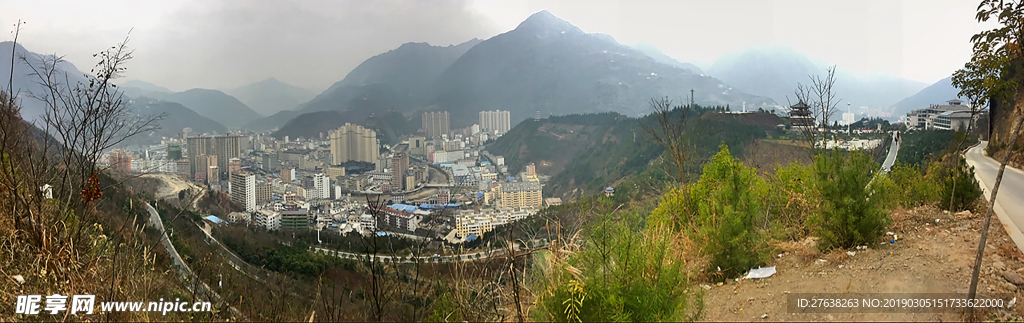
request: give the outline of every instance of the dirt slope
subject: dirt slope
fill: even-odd
[[[856,253],[851,257],[844,251],[836,251],[826,255],[817,254],[810,246],[814,241],[795,242],[779,244],[781,257],[775,255],[772,265],[777,266],[777,275],[766,279],[731,281],[724,285],[710,287],[706,294],[707,310],[704,320],[734,321],[963,321],[966,317],[961,313],[888,314],[875,313],[831,314],[789,313],[787,295],[791,293],[967,293],[980,234],[981,221],[979,214],[951,214],[931,208],[919,208],[914,210],[894,212],[894,231],[900,238],[894,243],[883,243],[871,246],[866,250],[851,250]],[[1021,261],[1022,254],[1008,237],[997,218],[993,216],[978,292],[1015,294],[1019,301],[1024,301],[1019,287],[1007,281],[1004,271],[1024,275],[1024,265]],[[1009,310],[989,311],[983,319],[1020,319],[1024,312],[1018,304]]]

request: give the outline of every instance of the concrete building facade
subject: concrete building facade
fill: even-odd
[[[931,105],[927,108],[912,111],[901,119],[909,128],[918,129],[929,129],[952,130],[966,129],[968,125],[972,122],[970,106],[963,104],[962,100],[948,100],[946,105]],[[980,114],[973,117],[975,121],[979,118]]]
[[[377,164],[378,150],[376,132],[361,126],[347,123],[337,129],[329,132],[332,160],[332,165],[338,165],[350,161],[354,161],[367,162]]]
[[[228,170],[231,158],[241,158],[241,140],[242,136],[226,135],[225,136],[205,137],[205,136],[186,138],[188,157],[192,160],[201,155],[212,156],[218,156],[215,165],[222,170]],[[208,165],[199,169],[194,163],[190,173],[205,172]]]
[[[449,116],[447,111],[434,111],[430,112],[424,112],[422,120],[422,126],[427,138],[439,138],[443,135],[447,135],[450,131],[449,124]]]
[[[314,175],[313,180],[313,188],[311,196],[307,197],[307,199],[330,199],[331,195],[330,177],[322,173]]]
[[[232,201],[236,202],[244,206],[246,211],[251,212],[256,211],[256,176],[252,174],[241,172],[232,175],[230,181],[230,193]]]
[[[475,210],[463,210],[459,211],[456,219],[456,236],[464,238],[471,234],[475,234],[481,237],[484,233],[492,231],[496,227],[506,224],[524,219],[536,213],[536,209],[532,207],[522,207],[520,208],[506,208]]]
[[[511,129],[510,120],[510,111],[494,110],[496,111],[483,111],[479,112],[479,125],[482,129],[481,130],[492,134],[501,135],[507,132]]]
[[[281,226],[281,216],[280,212],[275,211],[267,209],[261,209],[253,214],[253,222],[258,226],[266,228],[268,230],[273,231],[280,230]]]
[[[391,174],[391,191],[401,191],[406,189],[405,185],[405,174],[409,166],[409,160],[408,155],[402,152],[396,152],[391,159],[391,167],[392,165]]]
[[[542,205],[542,187],[540,183],[535,181],[523,181],[521,182],[515,182],[501,183],[498,187],[498,197],[500,207],[505,208],[533,207],[538,208]]]

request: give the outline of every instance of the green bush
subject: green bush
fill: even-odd
[[[817,188],[822,196],[822,206],[807,220],[814,234],[823,241],[818,245],[824,249],[839,248],[848,248],[877,241],[891,221],[888,212],[883,207],[883,198],[871,198],[870,193],[878,184],[872,181],[873,171],[877,169],[877,164],[866,153],[857,151],[846,154],[838,151],[832,151],[815,157],[815,172],[817,176]]]
[[[932,176],[927,177],[922,174],[915,165],[899,163],[897,163],[890,172],[887,177],[892,181],[895,187],[885,192],[891,194],[894,204],[904,207],[915,207],[936,202],[940,199],[940,194],[938,184]]]
[[[812,167],[795,163],[784,167],[780,166],[776,167],[776,172],[770,177],[768,182],[769,188],[767,192],[768,212],[771,216],[769,226],[769,231],[773,239],[784,240],[794,240],[801,239],[808,234],[805,225],[805,221],[808,215],[814,212],[818,197],[817,191],[814,187],[815,181],[815,175]]]
[[[534,290],[538,291],[535,311],[531,311],[536,321],[577,322],[603,321],[610,322],[689,321],[699,318],[703,309],[702,295],[699,290],[692,289],[686,264],[674,233],[661,226],[642,229],[640,212],[633,212],[616,219],[609,216],[600,216],[584,232],[584,246],[580,252],[566,254],[558,251],[538,254],[534,266],[539,272]]]
[[[652,223],[664,224],[668,227],[682,232],[699,246],[701,254],[707,258],[707,272],[716,274],[718,280],[735,277],[750,269],[764,264],[768,257],[766,238],[757,225],[767,225],[762,198],[767,191],[767,183],[757,175],[755,170],[745,166],[730,154],[728,147],[722,144],[720,152],[711,158],[698,182],[689,186],[687,190],[675,190],[666,195],[651,216]]]
[[[909,132],[902,134],[902,143],[896,160],[902,164],[924,166],[936,154],[940,155],[947,150],[955,138],[956,132],[948,130],[935,130],[920,130]]]
[[[948,169],[943,180],[939,200],[939,206],[946,210],[955,212],[969,209],[982,195],[983,193],[975,178],[974,168],[968,165],[963,157],[960,157],[959,165],[959,169]],[[952,203],[949,202],[952,197]]]

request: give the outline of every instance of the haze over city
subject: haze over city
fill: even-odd
[[[970,57],[969,36],[987,27],[976,22],[972,13],[976,5],[969,1],[858,1],[842,2],[792,1],[403,1],[376,2],[354,1],[93,1],[87,2],[2,0],[3,14],[0,24],[8,32],[19,18],[25,21],[22,44],[36,53],[62,53],[69,61],[81,67],[90,66],[98,45],[118,42],[131,30],[132,46],[136,51],[126,79],[141,79],[179,92],[195,87],[226,90],[272,77],[320,93],[365,59],[406,42],[425,42],[442,47],[476,38],[485,39],[514,28],[529,15],[545,9],[588,32],[609,34],[624,44],[652,44],[673,58],[707,68],[720,56],[753,47],[785,46],[829,64],[864,73],[879,73],[930,84],[948,75]],[[13,35],[4,33],[4,41]]]

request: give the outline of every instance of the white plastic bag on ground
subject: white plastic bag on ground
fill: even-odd
[[[770,277],[776,274],[776,267],[766,267],[754,269],[751,269],[747,276],[744,277],[744,279],[761,279]]]

